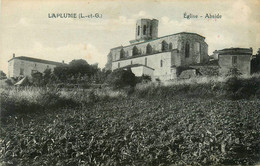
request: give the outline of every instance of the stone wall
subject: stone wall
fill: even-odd
[[[202,63],[208,61],[209,57],[208,56],[208,45],[205,43],[204,38],[198,35],[189,33],[179,33],[181,34],[176,34],[158,38],[154,40],[147,41],[137,44],[135,44],[123,47],[123,46],[112,49],[111,50],[112,61],[118,61],[118,60],[134,56],[133,51],[133,50],[135,46],[138,50],[138,55],[144,55],[151,54],[147,52],[148,43],[152,48],[152,54],[156,53],[163,52],[162,48],[163,42],[167,44],[168,50],[177,49],[180,51],[181,55],[181,64],[179,65],[187,65],[197,63]],[[185,47],[186,43],[189,43],[190,48],[189,50],[190,54],[189,57],[185,57]],[[123,58],[121,53],[121,51],[122,53],[122,49],[124,53]],[[198,49],[195,47],[199,47]]]
[[[251,73],[251,55],[245,55],[241,54],[233,55],[221,55],[220,53],[219,58],[220,74],[223,75],[227,74],[228,73],[230,69],[234,67],[238,69],[241,74],[245,74],[248,75]],[[236,63],[235,65],[232,61],[232,57],[237,57]]]
[[[50,68],[52,71],[56,66],[56,65],[40,63],[36,62],[29,61],[17,59],[12,59],[14,60],[9,61],[8,74],[9,77],[13,77],[28,76],[30,77],[32,73],[32,70],[37,71],[42,73],[48,68]],[[20,70],[23,70],[23,75],[20,75]]]
[[[174,64],[172,60],[174,56],[175,57],[179,57],[178,53],[176,51],[171,51],[154,54],[150,55],[137,57],[118,61],[112,63],[112,70],[133,64],[142,64],[149,67],[154,69],[154,77],[161,77],[164,75],[171,75],[172,73],[171,68]]]

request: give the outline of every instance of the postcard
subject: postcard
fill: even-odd
[[[260,111],[260,16],[259,12],[260,4],[259,0],[121,0],[22,0],[1,0],[0,5],[0,76],[1,102],[0,165],[206,165],[260,165]]]

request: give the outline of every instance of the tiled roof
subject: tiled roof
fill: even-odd
[[[252,48],[226,48],[224,49],[215,51],[217,52],[215,53],[219,53],[219,55],[252,55],[253,51]]]
[[[56,65],[61,65],[65,63],[63,63],[52,61],[40,59],[29,57],[21,56],[19,57],[15,57],[9,60],[8,62],[14,59],[18,59],[28,61],[34,62],[47,64]]]
[[[131,64],[133,65],[128,65],[121,68],[126,68],[139,67],[141,66],[154,70],[154,69],[148,66],[141,64]]]

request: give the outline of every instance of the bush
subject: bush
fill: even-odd
[[[128,86],[133,87],[135,87],[136,83],[136,78],[135,76],[130,69],[127,70],[119,69],[114,71],[109,75],[108,76],[108,77],[106,81],[106,83],[107,83],[115,89],[121,89]]]
[[[225,88],[227,97],[235,100],[240,99],[248,99],[253,97],[260,98],[259,92],[260,88],[260,77],[242,78],[235,76],[233,76],[228,79],[225,84]]]

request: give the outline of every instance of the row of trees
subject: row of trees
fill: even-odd
[[[32,74],[32,84],[39,86],[42,86],[50,84],[56,84],[60,83],[65,84],[72,84],[85,85],[93,83],[98,84],[103,84],[106,79],[106,78],[110,72],[110,71],[101,70],[98,66],[97,64],[89,65],[85,60],[81,59],[77,60],[73,60],[68,64],[55,67],[53,71],[50,70],[52,69],[47,69],[42,73],[39,72],[37,73]]]

